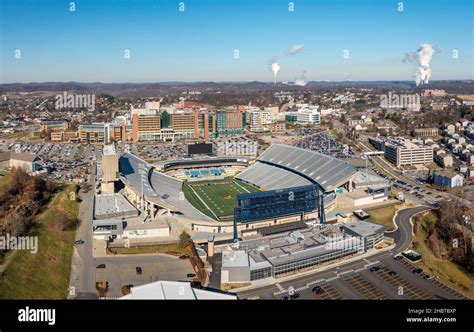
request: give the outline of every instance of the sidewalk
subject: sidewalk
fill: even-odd
[[[101,257],[105,257],[109,256],[106,251],[107,246],[107,242],[104,240],[93,239],[93,256],[94,258]]]

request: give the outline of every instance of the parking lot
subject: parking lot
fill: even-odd
[[[48,168],[48,176],[53,179],[60,180],[80,182],[87,178],[87,170],[90,166],[91,161],[96,160],[96,155],[100,150],[91,145],[76,143],[19,143],[8,141],[3,141],[0,145],[0,151],[9,151],[17,153],[28,153],[35,154],[41,157],[43,166]]]
[[[138,153],[144,160],[149,160],[154,161],[170,159],[180,159],[187,154],[187,148],[185,144],[169,143],[161,143],[152,145],[146,144],[135,144],[131,146],[132,152]]]
[[[466,299],[468,298],[440,281],[435,277],[429,275],[424,272],[422,272],[418,275],[422,278],[432,277],[433,279],[430,280],[430,283],[436,286],[452,296],[457,299]],[[403,265],[403,266],[411,271],[412,271],[418,267],[412,263],[405,259],[404,259],[399,262]]]
[[[278,290],[273,292],[273,296],[259,296],[259,298],[268,298],[289,300],[310,299],[328,300],[349,299],[370,299],[374,300],[395,299],[440,299],[444,298],[455,299],[466,299],[464,296],[435,278],[425,279],[425,272],[416,273],[412,272],[417,267],[405,259],[397,261],[391,257],[384,261],[391,266],[387,266],[382,262],[373,262],[358,269],[339,272],[333,277],[311,281],[304,286],[296,287],[288,286],[284,288],[279,284]],[[287,286],[292,282],[285,282]]]
[[[165,280],[187,280],[191,281],[193,277],[187,277],[188,274],[194,274],[195,272],[189,260],[180,260],[174,257],[160,256],[150,256],[145,257],[122,257],[115,259],[113,258],[107,259],[105,277],[109,284],[109,290],[107,295],[111,297],[119,297],[123,295],[121,290],[123,286],[130,285],[136,286],[145,284],[156,281]]]
[[[344,282],[346,283],[359,294],[361,298],[366,299],[388,299],[388,296],[377,288],[370,282],[368,281],[360,275],[356,274],[352,274],[343,278]]]
[[[384,174],[374,167],[371,167],[371,171],[377,175],[391,181],[392,190],[396,192],[400,191],[409,196],[415,199],[418,203],[422,204],[426,203],[431,204],[436,204],[443,201],[443,196],[439,194],[433,189],[426,186],[426,175],[418,172],[411,172],[405,175],[412,178],[413,183],[409,183],[405,181],[394,179]]]
[[[324,299],[331,300],[336,300],[343,299],[343,295],[335,288],[330,284],[326,282],[322,282],[322,283],[315,284],[312,288],[316,286],[320,286],[323,291],[321,294],[317,294],[311,290],[313,294],[313,296],[317,299],[326,300]]]
[[[297,147],[310,150],[329,155],[339,158],[345,158],[354,156],[354,153],[348,145],[342,144],[333,138],[331,134],[320,129],[300,129],[298,132],[298,136],[303,137],[303,138],[297,141],[295,145]]]
[[[402,298],[409,299],[427,299],[434,298],[422,290],[416,287],[398,275],[390,274],[391,270],[386,267],[381,267],[381,269],[375,272],[379,278],[380,278],[394,289],[396,290],[398,295]]]

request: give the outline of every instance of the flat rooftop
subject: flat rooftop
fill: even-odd
[[[249,260],[247,255],[245,251],[243,250],[226,250],[222,252],[222,267],[248,267],[249,265]]]
[[[382,225],[381,225],[366,221],[358,220],[359,221],[352,222],[348,224],[344,224],[343,227],[352,231],[356,233],[361,236],[369,236],[375,233],[378,233],[384,230],[386,228]]]
[[[135,218],[128,218],[126,221],[126,230],[134,230],[151,229],[155,229],[170,228],[170,227],[166,221],[160,220],[154,220],[150,221],[148,218],[146,222],[142,222],[142,218],[141,217],[137,217]]]
[[[272,236],[247,240],[239,242],[239,250],[245,250],[256,263],[260,263],[268,260],[273,264],[277,264],[308,256],[313,256],[318,253],[322,253],[328,250],[332,250],[328,246],[332,239],[338,238],[342,239],[343,234],[340,229],[340,225],[336,224],[332,225],[325,225],[322,229],[314,228],[288,232]]]
[[[110,214],[127,212],[131,213],[138,212],[136,208],[121,194],[117,193],[118,194],[105,194],[95,195],[94,214],[95,218],[105,216]]]
[[[351,248],[363,250],[363,239],[359,237],[367,237],[383,231],[386,227],[364,221],[357,221],[350,224],[328,224],[310,229],[303,229],[265,237],[246,240],[239,242],[235,252],[239,252],[233,262],[244,262],[244,253],[248,253],[249,261],[244,263],[252,266],[263,266],[266,262],[276,266],[321,255],[339,251],[343,248]],[[352,232],[344,231],[349,228]]]
[[[391,145],[397,147],[408,149],[429,148],[431,147],[429,146],[424,144],[423,142],[419,141],[413,141],[408,139],[402,138],[393,138],[385,141],[386,145]]]
[[[348,197],[352,199],[359,199],[364,198],[370,196],[364,189],[355,189],[351,192],[347,192],[345,193],[346,197]]]
[[[353,179],[353,183],[357,184],[372,183],[389,183],[389,181],[379,176],[368,173],[363,172],[359,172]]]

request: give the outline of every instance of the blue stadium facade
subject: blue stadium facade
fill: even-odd
[[[318,202],[319,194],[317,185],[299,186],[298,187],[245,194],[241,194],[237,196],[237,202],[238,206],[234,209],[234,218],[235,222],[243,223],[280,217],[286,215],[291,215],[304,212],[310,212],[316,210],[318,206]]]

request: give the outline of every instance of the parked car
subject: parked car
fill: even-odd
[[[300,297],[299,293],[297,293],[295,292],[294,294],[290,295],[290,299],[298,299]]]
[[[196,277],[196,274],[192,273],[188,273],[187,276],[187,278],[192,278]]]
[[[73,243],[76,245],[84,244],[84,240],[77,240]]]
[[[395,255],[397,256],[394,256],[394,259],[397,261],[399,261],[403,259],[403,256],[399,255]]]
[[[431,275],[425,275],[423,278],[428,281],[435,279],[435,277]]]
[[[139,275],[143,274],[142,273],[142,268],[140,267],[136,267],[136,273]]]
[[[419,268],[416,268],[411,271],[415,274],[419,274],[423,272],[423,269]]]
[[[319,285],[314,287],[313,286],[312,292],[318,295],[320,295],[324,293],[324,289],[320,286]]]
[[[380,270],[380,266],[373,266],[369,268],[370,272],[375,272],[379,270]]]
[[[188,259],[188,256],[184,255],[180,255],[179,258],[180,260],[184,260]]]

